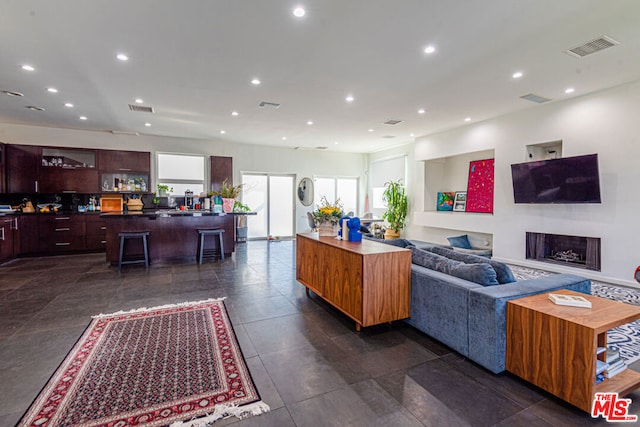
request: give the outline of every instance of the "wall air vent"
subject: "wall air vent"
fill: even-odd
[[[392,125],[396,125],[403,122],[403,120],[399,120],[391,119],[384,122],[383,123],[383,124]]]
[[[620,43],[611,38],[604,35],[596,39],[585,43],[579,46],[569,49],[565,50],[564,52],[572,56],[576,57],[581,58],[586,56],[617,45]]]
[[[259,105],[261,107],[265,107],[269,108],[278,109],[280,106],[280,104],[271,102],[262,101]]]
[[[135,105],[129,104],[129,106],[130,110],[138,112],[153,113],[154,113],[153,107],[143,106],[139,105]]]
[[[522,99],[537,103],[545,103],[551,101],[551,99],[540,96],[533,94],[529,94],[519,97]]]

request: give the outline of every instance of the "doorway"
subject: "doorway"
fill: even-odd
[[[247,217],[248,233],[247,238],[252,239],[266,239],[271,236],[275,238],[293,238],[295,226],[294,220],[295,216],[295,175],[290,175],[259,173],[242,173],[242,180],[243,187],[242,194],[242,201],[258,214]]]

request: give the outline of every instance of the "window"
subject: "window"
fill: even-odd
[[[173,188],[172,193],[178,195],[183,194],[187,190],[193,191],[196,196],[205,190],[205,157],[200,155],[188,155],[169,153],[157,153],[157,183],[170,186],[168,188]]]
[[[345,213],[353,212],[358,214],[358,178],[338,178],[316,177],[314,181],[314,188],[315,194],[314,199],[317,206],[321,203],[321,198],[325,196],[329,203],[333,203],[336,199],[340,199]]]
[[[399,180],[406,185],[406,156],[402,155],[396,157],[375,161],[371,163],[370,172],[370,180],[372,199],[372,209],[385,209],[386,207],[383,201],[382,195],[384,191],[384,184],[389,181],[395,181]]]

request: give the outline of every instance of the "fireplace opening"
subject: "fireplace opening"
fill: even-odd
[[[538,261],[565,265],[598,271],[601,271],[601,255],[600,251],[601,239],[589,237],[560,235],[542,233],[526,232],[526,258]]]

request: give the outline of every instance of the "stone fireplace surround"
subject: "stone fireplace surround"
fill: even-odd
[[[526,232],[526,258],[537,261],[563,265],[597,271],[601,271],[601,239],[592,237],[560,235],[534,232]]]

